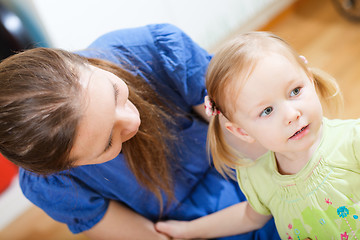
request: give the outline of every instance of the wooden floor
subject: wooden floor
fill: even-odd
[[[261,30],[271,31],[280,36],[290,43],[299,53],[307,57],[310,65],[315,66],[327,71],[337,79],[343,91],[345,102],[344,112],[338,117],[343,118],[353,118],[360,117],[360,107],[358,103],[360,102],[360,24],[352,23],[346,20],[336,12],[330,0],[301,0],[296,3],[286,11],[275,19]],[[52,220],[36,207],[33,207],[0,233],[0,239],[9,240],[82,240],[86,239],[82,234],[76,235],[72,235],[69,231],[66,226]]]
[[[275,33],[292,45],[299,54],[306,56],[311,66],[320,68],[331,74],[338,81],[344,97],[344,110],[336,117],[344,119],[360,117],[360,22],[356,23],[350,22],[337,13],[330,0],[303,0],[296,3],[287,11],[262,29]]]
[[[3,240],[88,240],[88,238],[82,234],[73,235],[68,229],[66,225],[59,223],[55,221],[49,217],[41,210],[35,206],[33,206],[21,216],[12,223],[7,227],[0,232],[0,239]]]

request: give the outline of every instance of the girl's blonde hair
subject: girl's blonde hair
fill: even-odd
[[[273,34],[266,32],[248,32],[240,35],[223,45],[215,54],[210,63],[206,78],[206,86],[208,95],[215,105],[217,109],[230,121],[232,121],[235,110],[234,98],[237,99],[239,90],[251,74],[259,60],[266,54],[273,52],[282,54],[291,61],[298,64],[313,81],[321,102],[326,110],[331,110],[336,112],[342,104],[342,97],[337,83],[330,75],[318,69],[309,68],[302,57],[297,54],[283,39]],[[219,172],[223,175],[227,174],[232,176],[231,168],[248,165],[252,161],[248,161],[237,151],[227,144],[222,132],[218,114],[211,119],[209,127],[207,140],[208,154],[212,156],[214,165]]]

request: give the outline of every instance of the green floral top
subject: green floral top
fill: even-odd
[[[308,237],[314,240],[329,239],[360,239],[360,207],[359,203],[360,197],[360,120],[330,120],[323,118],[323,136],[319,147],[305,167],[295,175],[281,175],[278,171],[275,157],[273,152],[268,152],[258,159],[252,167],[237,168],[237,177],[240,186],[254,210],[265,215],[273,215],[281,239],[292,239],[301,240]]]

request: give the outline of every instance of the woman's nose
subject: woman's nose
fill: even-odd
[[[137,125],[139,120],[139,115],[137,110],[135,106],[129,101],[127,101],[127,103],[122,107],[118,107],[116,111],[116,124],[119,124],[125,127],[130,127],[133,125]]]

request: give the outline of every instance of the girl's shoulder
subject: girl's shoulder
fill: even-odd
[[[338,119],[331,119],[324,118],[323,123],[323,142],[321,148],[323,152],[331,152],[336,151],[340,148],[341,149],[346,149],[346,151],[351,150],[346,148],[360,145],[360,119],[350,119],[346,120]]]
[[[360,119],[333,119],[323,118],[323,122],[324,128],[327,132],[328,130],[330,134],[336,134],[340,131],[352,131],[352,130],[360,127]]]
[[[324,130],[325,138],[320,150],[323,154],[328,164],[332,166],[346,166],[346,168],[357,167],[360,162],[360,119],[350,119],[346,120],[336,119],[331,120],[327,119],[324,119]]]

